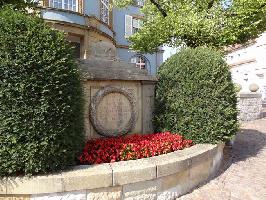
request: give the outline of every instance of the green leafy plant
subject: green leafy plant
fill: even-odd
[[[24,10],[29,7],[32,7],[37,4],[37,1],[33,0],[0,0],[0,8],[7,5],[12,5],[15,9]]]
[[[257,37],[266,30],[266,0],[189,0],[185,1],[179,0],[147,0],[142,10],[144,15],[142,28],[135,34],[129,38],[132,43],[131,48],[141,52],[153,52],[157,51],[159,46],[166,44],[174,47],[178,47],[181,45],[185,45],[189,47],[205,46],[211,46],[219,49],[223,49],[223,47],[237,43],[241,44],[249,41]],[[114,0],[114,4],[120,7],[124,7],[133,3],[135,0]]]
[[[74,164],[76,156],[79,152],[83,145],[83,105],[81,84],[78,69],[72,54],[71,46],[66,42],[63,34],[50,28],[39,18],[15,11],[10,8],[5,8],[0,11],[0,121],[0,176],[6,175],[43,173],[63,169],[70,165]]]
[[[156,90],[156,99],[155,124],[157,131],[163,131],[168,130],[172,132],[178,132],[184,135],[187,139],[191,139],[196,143],[217,143],[231,139],[235,134],[238,129],[237,114],[237,110],[236,106],[237,102],[234,86],[231,80],[231,75],[228,66],[220,53],[206,47],[199,47],[194,49],[189,48],[183,50],[169,59],[160,67],[158,75],[159,79]]]

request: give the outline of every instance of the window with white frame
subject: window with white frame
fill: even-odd
[[[141,28],[142,24],[142,20],[139,18],[128,15],[125,15],[125,35],[126,37],[130,36],[135,33]]]
[[[143,22],[138,18],[134,18],[133,16],[132,25],[133,34],[137,32],[139,31],[137,30],[139,30],[141,26],[141,22]]]
[[[49,0],[49,6],[55,8],[68,10],[77,12],[78,10],[78,0]]]
[[[142,69],[146,69],[148,64],[150,63],[148,61],[144,56],[140,55],[135,55],[137,56],[132,57],[130,61],[132,63],[136,64],[136,67]]]
[[[107,24],[109,25],[110,23],[110,11],[109,4],[109,0],[101,0],[101,21],[102,21]]]

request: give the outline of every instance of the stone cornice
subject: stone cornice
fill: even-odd
[[[87,26],[74,23],[67,22],[63,21],[56,20],[44,19],[46,22],[50,22],[59,24],[64,25],[68,25],[70,26],[79,28],[84,29],[90,30],[96,32],[105,37],[106,37],[112,41],[115,46],[116,44],[116,42],[113,37],[104,32],[100,30],[96,27],[91,26]]]
[[[37,6],[37,9],[46,10],[57,11],[66,13],[73,14],[80,16],[89,18],[90,19],[94,19],[101,24],[112,31],[115,36],[115,33],[112,27],[112,26],[109,25],[103,22],[98,18],[96,16],[92,16],[78,12],[73,11],[69,10],[67,10],[55,8],[43,6],[39,6],[38,8]],[[64,22],[63,20],[62,22]]]

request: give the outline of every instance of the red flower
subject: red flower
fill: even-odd
[[[165,132],[163,133],[157,133],[153,134],[141,135],[136,134],[132,135],[109,138],[101,138],[89,140],[86,144],[82,154],[78,158],[80,164],[95,164],[115,162],[125,160],[130,160],[144,158],[164,154],[189,147],[193,145],[192,140],[186,140],[181,136],[177,134],[173,134],[169,132]]]

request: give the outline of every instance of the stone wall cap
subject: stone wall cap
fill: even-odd
[[[189,169],[191,165],[206,161],[206,159],[212,159],[218,149],[219,145],[199,144],[188,148],[167,154],[154,157],[146,158],[137,160],[123,161],[112,163],[108,163],[96,165],[84,165],[75,167],[68,171],[64,171],[60,173],[48,175],[28,177],[11,177],[0,179],[0,194],[44,194],[60,192],[66,192],[89,189],[104,188],[151,180],[177,173],[177,172]]]
[[[260,93],[252,92],[248,92],[246,93],[239,93],[238,96],[240,98],[261,98],[262,96],[262,94]]]
[[[78,61],[78,65],[80,69],[82,78],[84,80],[123,80],[144,81],[157,81],[157,80],[156,76],[150,75],[148,75],[148,71],[146,70],[137,68],[134,64],[128,63],[118,60],[111,60],[94,57],[84,60],[80,60]]]
[[[113,184],[114,186],[121,185],[145,181],[155,179],[156,177],[156,165],[151,161],[153,160],[149,158],[145,158],[143,159],[133,160],[111,163],[111,167],[113,171]]]
[[[73,170],[64,172],[62,174],[62,178],[64,187],[64,191],[66,191],[66,192],[75,190],[77,191],[82,190],[99,188],[104,187],[108,187],[112,186],[112,170],[109,163],[103,163],[105,164],[97,165],[76,166]]]

